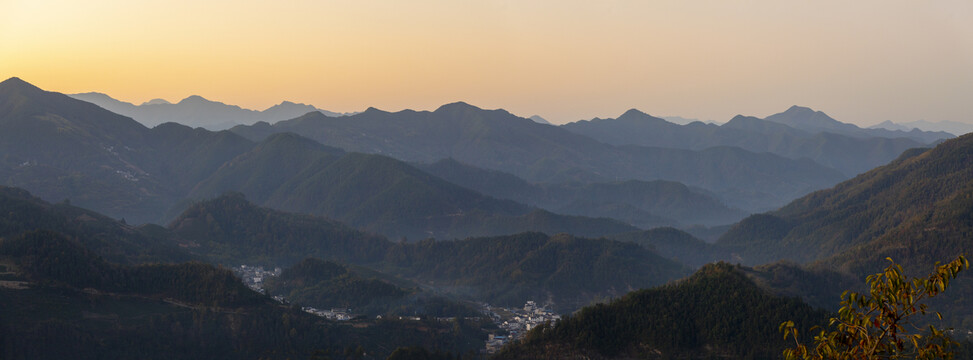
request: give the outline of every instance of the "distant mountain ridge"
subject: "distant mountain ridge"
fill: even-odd
[[[566,232],[587,236],[595,236],[632,231],[634,227],[614,220],[563,216],[535,209],[509,200],[497,200],[431,175],[400,161],[379,155],[344,152],[289,133],[273,134],[248,152],[227,163],[196,187],[190,195],[195,198],[210,198],[228,191],[240,191],[260,204],[287,211],[323,215],[394,238],[422,239],[428,237],[447,239],[515,233],[529,230],[553,233]]]
[[[238,190],[261,203],[284,209],[326,215],[397,238],[461,238],[474,235],[493,235],[525,231],[568,232],[590,236],[633,231],[637,229],[620,221],[560,215],[507,201],[493,199],[434,177],[400,161],[381,156],[344,152],[292,134],[278,134],[264,144],[256,144],[228,131],[214,132],[169,122],[149,129],[135,121],[95,105],[60,94],[44,91],[16,78],[0,83],[0,180],[3,184],[23,187],[50,201],[66,200],[135,223],[162,222],[186,207],[190,198],[203,199]],[[200,98],[185,101],[206,102]]]
[[[825,114],[806,108],[794,106],[783,113],[772,115],[764,119],[739,115],[722,125],[705,124],[700,122],[678,125],[633,109],[627,111],[616,119],[594,119],[561,125],[564,129],[608,143],[618,145],[654,146],[681,149],[701,150],[717,146],[734,146],[758,153],[767,152],[793,159],[809,158],[820,164],[837,169],[847,176],[855,175],[891,161],[907,149],[927,146],[943,139],[951,138],[951,134],[914,131],[909,132],[867,129],[836,121]]]
[[[668,180],[706,189],[719,195],[728,205],[748,210],[773,208],[800,194],[828,186],[845,177],[838,172],[805,159],[793,160],[766,153],[758,154],[736,148],[709,148],[701,151],[671,148],[611,145],[553,126],[539,124],[503,110],[484,110],[465,103],[445,104],[434,111],[416,111],[408,110],[392,113],[372,108],[356,115],[336,118],[313,112],[292,120],[235,127],[230,130],[251,140],[259,141],[274,133],[287,132],[298,133],[322,143],[352,151],[384,155],[407,161],[431,163],[446,158],[452,158],[477,167],[507,172],[532,182],[601,182],[627,180]]]
[[[197,95],[190,96],[176,103],[171,103],[163,99],[154,99],[138,105],[117,100],[106,94],[93,92],[68,95],[74,98],[95,104],[115,113],[130,117],[148,127],[154,127],[165,122],[174,122],[193,127],[201,127],[211,130],[224,130],[237,125],[245,124],[249,125],[261,121],[269,121],[274,122],[294,118],[310,112],[319,112],[331,116],[343,116],[348,114],[337,113],[317,108],[311,105],[285,101],[261,111],[246,109],[237,106],[209,100]]]
[[[607,217],[621,220],[644,229],[661,226],[712,225],[731,224],[743,218],[747,212],[727,207],[715,196],[703,190],[690,188],[680,183],[660,180],[650,181],[630,180],[626,181],[580,184],[532,184],[511,174],[473,167],[450,158],[426,165],[420,164],[419,168],[449,181],[497,198],[512,200],[546,209],[558,213],[595,217]]]
[[[913,129],[918,129],[926,131],[940,131],[949,133],[958,136],[973,132],[973,124],[953,121],[944,121],[934,122],[923,120],[912,121],[910,122],[897,123],[887,120],[883,122],[869,127],[873,129],[878,128],[882,128],[892,130],[910,131]]]

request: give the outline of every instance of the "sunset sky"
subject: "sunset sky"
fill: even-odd
[[[973,1],[866,0],[862,1],[715,0],[635,1],[476,1],[458,0],[368,1],[208,1],[0,0],[0,78],[17,76],[44,89],[67,93],[95,91],[138,104],[158,97],[174,102],[191,95],[262,110],[283,100],[307,103],[336,112],[360,111],[370,106],[390,111],[434,109],[445,102],[464,101],[485,108],[503,108],[521,116],[540,115],[556,123],[599,117],[614,117],[633,107],[651,114],[726,121],[738,113],[763,117],[795,104],[819,109],[842,121],[868,126],[882,121],[947,120],[973,123]]]

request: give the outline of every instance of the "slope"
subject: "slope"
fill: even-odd
[[[95,105],[60,94],[42,90],[15,77],[0,83],[0,184],[24,188],[49,201],[72,200],[75,204],[135,223],[159,222],[169,208],[180,200],[191,187],[226,161],[253,146],[250,141],[228,132],[216,133],[170,124],[150,130],[131,119],[108,111]]]
[[[610,303],[587,307],[551,326],[539,327],[528,333],[525,340],[503,349],[496,359],[553,359],[576,358],[607,359],[654,358],[776,358],[787,344],[778,332],[778,325],[787,319],[808,327],[812,324],[824,325],[827,320],[827,313],[815,310],[796,299],[772,296],[758,287],[746,277],[741,269],[724,263],[705,266],[688,279],[657,288],[636,291]]]
[[[973,137],[965,136],[947,141],[929,151],[916,150],[905,153],[900,159],[837,185],[833,188],[817,192],[797,200],[775,212],[753,216],[742,221],[721,238],[718,243],[731,248],[741,255],[745,263],[758,264],[785,258],[801,262],[807,262],[831,256],[899,231],[900,227],[918,222],[927,222],[932,214],[943,211],[950,202],[962,197],[973,184],[973,156]]]

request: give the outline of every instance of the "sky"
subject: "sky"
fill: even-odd
[[[838,1],[745,0],[533,1],[414,0],[292,1],[216,0],[210,1],[0,0],[0,78],[17,77],[47,90],[68,93],[96,91],[136,104],[159,97],[174,102],[191,95],[260,110],[289,99],[337,112],[361,111],[370,106],[393,112],[401,109],[432,110],[445,103],[464,101],[483,108],[502,108],[521,116],[539,115],[556,124],[599,117],[616,117],[632,107],[657,116],[678,116],[723,122],[738,114],[763,117],[799,105],[823,111],[840,121],[868,125],[887,120],[902,122],[919,120],[973,122],[973,0],[922,1],[878,0]]]

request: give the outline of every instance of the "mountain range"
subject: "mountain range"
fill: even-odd
[[[768,209],[784,204],[788,199],[834,184],[845,177],[839,172],[806,159],[793,160],[766,153],[755,153],[738,148],[714,147],[698,151],[694,150],[636,146],[614,146],[553,126],[536,123],[501,110],[483,110],[465,103],[446,104],[433,112],[408,110],[391,113],[372,108],[358,114],[337,118],[315,113],[273,124],[264,123],[234,127],[230,131],[255,141],[260,141],[274,133],[287,132],[297,133],[324,144],[352,151],[385,155],[407,161],[429,163],[448,157],[481,168],[506,172],[534,183],[580,182],[598,182],[632,180],[670,180],[705,189],[717,194],[727,205],[745,210]]]
[[[445,238],[505,234],[529,230],[574,233],[591,236],[631,231],[636,228],[618,221],[562,216],[508,201],[496,200],[439,179],[402,162],[385,156],[349,153],[292,135],[280,134],[258,144],[226,131],[216,132],[169,123],[150,129],[130,119],[65,95],[43,91],[15,77],[0,84],[0,150],[3,154],[0,172],[5,184],[23,187],[50,201],[67,201],[136,223],[166,222],[188,206],[192,200],[218,196],[227,191],[237,191],[277,208],[331,216],[397,238],[404,236],[418,240],[429,236]]]
[[[127,116],[11,78],[0,86],[0,358],[179,358],[192,354],[207,358],[384,357],[403,345],[467,353],[483,347],[484,331],[496,325],[454,302],[456,298],[514,307],[535,299],[569,315],[556,325],[540,325],[498,358],[769,358],[781,353],[780,321],[795,320],[803,328],[824,323],[845,290],[863,290],[865,277],[896,261],[910,275],[923,275],[936,263],[973,251],[973,134],[953,138],[938,132],[869,130],[838,122],[821,112],[799,107],[762,119],[739,116],[722,125],[675,125],[632,109],[619,117],[552,126],[497,110],[485,110],[463,103],[447,104],[434,111],[388,113],[375,109],[340,118],[313,112],[275,123],[261,122],[217,132],[168,122],[150,129]],[[425,306],[450,311],[422,313],[458,318],[407,320],[362,318],[340,325],[250,291],[227,270],[215,264],[292,267],[271,289],[321,306],[371,303],[368,314],[407,314]],[[966,270],[931,304],[958,338],[973,328],[973,277]],[[718,236],[711,244],[689,233]]]
[[[881,128],[891,130],[910,131],[914,129],[918,129],[928,131],[946,132],[958,136],[973,132],[973,125],[967,123],[952,121],[946,121],[932,122],[924,120],[919,120],[910,122],[896,123],[888,120],[872,126],[868,128]]]
[[[235,105],[228,105],[220,102],[208,100],[198,95],[192,95],[176,103],[171,103],[162,99],[156,99],[137,105],[115,99],[106,94],[94,92],[69,94],[73,98],[92,103],[115,113],[129,117],[148,127],[153,127],[169,122],[174,122],[192,127],[201,127],[211,130],[223,130],[240,124],[252,124],[259,121],[277,121],[289,119],[311,112],[319,112],[332,116],[348,115],[320,109],[310,105],[285,101],[261,111],[245,109]]]
[[[853,176],[893,160],[904,151],[911,148],[930,146],[941,140],[951,138],[950,134],[942,132],[931,133],[914,130],[909,132],[880,129],[863,129],[851,124],[838,122],[821,112],[802,107],[794,106],[785,111],[763,119],[738,115],[723,125],[705,124],[697,122],[682,125],[678,125],[633,109],[614,119],[595,119],[561,125],[564,129],[608,143],[618,145],[632,145],[701,150],[717,146],[733,146],[759,153],[767,152],[794,159],[809,158],[820,164],[837,169],[847,176]]]

